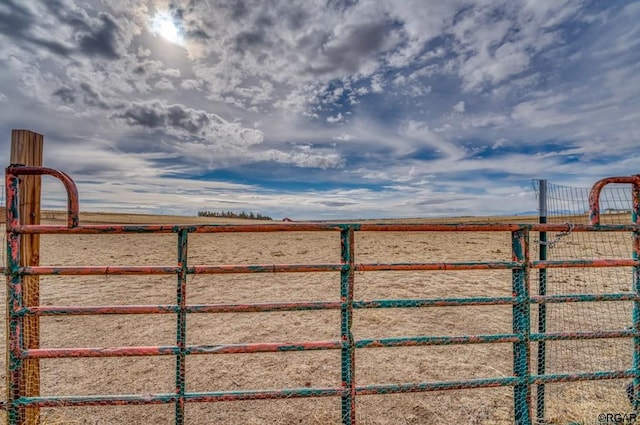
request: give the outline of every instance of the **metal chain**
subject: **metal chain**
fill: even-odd
[[[555,245],[563,238],[569,235],[574,231],[575,225],[571,223],[566,223],[567,227],[567,230],[565,231],[560,232],[556,234],[553,240],[549,241],[545,241],[535,240],[535,242],[541,245],[545,245],[549,247],[550,248],[554,248]]]

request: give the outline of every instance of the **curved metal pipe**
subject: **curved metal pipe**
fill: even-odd
[[[49,175],[59,180],[64,186],[67,193],[68,202],[67,213],[67,224],[69,228],[79,227],[79,199],[77,187],[75,183],[71,177],[65,173],[54,169],[43,167],[33,167],[13,164],[6,168],[6,173],[7,177],[11,176],[16,177],[22,175]]]
[[[600,211],[599,206],[600,194],[605,185],[612,184],[632,184],[634,187],[634,192],[640,191],[640,175],[633,175],[635,176],[614,177],[610,177],[602,179],[595,183],[592,187],[589,195],[590,215],[590,225],[600,225]],[[637,205],[635,205],[638,201],[637,197],[634,197],[634,210],[637,211]]]

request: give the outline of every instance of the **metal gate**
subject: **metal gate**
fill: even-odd
[[[174,404],[175,408],[175,424],[183,424],[185,420],[185,404],[242,400],[320,397],[340,398],[342,424],[354,424],[356,420],[355,398],[367,395],[513,386],[513,423],[525,425],[534,422],[532,388],[538,385],[560,382],[632,378],[636,395],[640,389],[640,236],[639,228],[640,176],[609,178],[595,184],[591,193],[591,225],[541,224],[477,224],[299,223],[252,225],[80,225],[76,185],[68,175],[52,169],[17,166],[6,168],[7,202],[7,265],[4,271],[7,276],[8,322],[8,362],[9,385],[8,398],[3,405],[10,424],[24,423],[25,408],[100,405]],[[24,394],[24,363],[29,359],[54,359],[82,357],[117,357],[121,356],[170,356],[175,358],[175,391],[170,393],[76,396],[45,396],[31,397]],[[185,366],[187,356],[299,351],[306,350],[340,350],[341,382],[336,386],[230,391],[187,392]],[[380,347],[434,346],[509,343],[513,348],[512,375],[458,381],[410,382],[402,384],[359,385],[356,381],[356,355],[361,350]],[[176,235],[176,264],[164,266],[20,266],[20,236],[28,234],[116,234],[167,233]],[[23,319],[30,316],[75,315],[101,315],[106,314],[174,314],[177,318],[175,325],[175,344],[168,346],[150,346],[98,348],[47,348],[27,349],[23,343]],[[339,232],[340,263],[314,264],[193,265],[186,262],[190,234],[232,232]],[[297,341],[288,343],[259,343],[203,345],[187,345],[186,324],[189,316],[205,313],[296,311],[301,310],[335,310],[340,312],[340,338],[335,340]],[[360,263],[354,257],[354,233],[359,232],[503,232],[511,235],[511,260],[476,262]],[[68,306],[46,306],[26,307],[23,301],[23,282],[26,277],[36,275],[135,275],[140,274],[175,275],[177,279],[175,303],[165,305],[117,305],[96,307]],[[512,306],[512,330],[508,333],[450,336],[425,335],[421,336],[360,339],[351,330],[355,310],[485,305]],[[236,304],[187,304],[188,277],[203,274],[256,273],[293,273],[297,272],[316,273],[337,272],[340,276],[340,301],[322,301]],[[484,297],[362,300],[353,298],[359,272],[380,271],[495,270],[511,270],[512,297]],[[633,363],[629,369],[563,374],[537,374],[532,366],[532,347],[540,342],[600,338],[628,338],[633,340]],[[532,308],[553,303],[582,303],[612,301],[633,301],[632,327],[623,329],[579,332],[541,333],[532,324]],[[559,261],[535,260],[531,258],[532,233],[565,232],[569,229],[574,232],[626,232],[633,235],[632,258]],[[537,295],[530,289],[530,275],[532,271],[560,268],[608,267],[633,267],[629,291],[612,293]],[[21,175],[50,175],[61,181],[68,194],[68,222],[66,226],[20,224],[18,191]],[[608,183],[624,183],[633,185],[633,225],[599,225],[599,192]]]

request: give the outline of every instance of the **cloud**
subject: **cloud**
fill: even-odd
[[[467,154],[464,150],[458,147],[453,143],[446,140],[438,134],[431,130],[426,123],[411,120],[403,122],[399,130],[399,134],[410,139],[423,143],[423,146],[431,148],[437,153],[453,159],[458,159],[462,158]]]
[[[344,120],[342,113],[338,113],[336,116],[331,116],[326,118],[327,122],[332,123],[336,123],[340,122]]]
[[[121,0],[106,2],[82,2],[78,0],[5,0],[0,7],[0,65],[4,73],[0,85],[4,135],[12,128],[33,128],[45,134],[52,163],[80,174],[90,184],[93,205],[106,205],[100,199],[116,200],[110,180],[126,173],[145,187],[145,206],[159,201],[180,208],[169,196],[153,196],[151,190],[172,192],[172,185],[193,185],[193,195],[202,200],[207,186],[189,179],[211,179],[210,186],[243,183],[207,201],[292,212],[310,216],[420,215],[516,207],[498,196],[518,198],[534,176],[578,182],[608,174],[638,173],[635,159],[640,121],[640,8],[636,2],[545,1],[383,0],[370,1],[236,0],[169,2]],[[165,13],[182,32],[185,42],[178,46],[154,35],[150,25],[157,13]],[[249,192],[265,198],[257,206],[245,197]],[[135,195],[123,203],[136,206]],[[70,151],[77,156],[66,168]]]
[[[277,163],[290,164],[303,168],[309,168],[332,169],[340,168],[344,166],[344,161],[338,154],[332,153],[294,152],[284,152],[276,150],[267,150],[260,153],[253,158],[257,161],[260,160],[273,161]]]
[[[133,127],[140,127],[152,130],[157,129],[163,129],[176,137],[190,137],[190,140],[197,140],[203,143],[245,147],[262,143],[263,135],[259,130],[244,128],[237,123],[229,123],[216,114],[190,108],[180,104],[167,104],[157,101],[143,103],[135,102],[128,105],[123,111],[112,113],[111,118],[115,120],[120,120]]]
[[[90,56],[95,55],[103,56],[108,59],[117,59],[119,56],[118,50],[117,33],[119,29],[115,19],[110,15],[106,13],[100,13],[95,20],[91,21],[92,26],[89,32],[83,33],[79,33],[76,38],[80,51]]]

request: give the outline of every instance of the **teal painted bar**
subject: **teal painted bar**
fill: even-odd
[[[539,186],[539,224],[547,224],[547,180],[538,180]],[[545,384],[538,384],[536,390],[536,422],[541,423],[544,421],[545,413]],[[537,371],[538,375],[544,375],[546,370],[546,341],[538,341],[537,366]],[[540,335],[546,333],[547,309],[546,302],[538,304],[538,326],[537,331]],[[547,269],[543,268],[538,270],[538,295],[545,298],[547,294]],[[539,234],[539,260],[544,261],[548,260],[547,251],[547,232],[541,231]]]
[[[25,410],[16,402],[22,395],[21,383],[24,373],[24,362],[21,353],[24,348],[22,318],[16,313],[24,308],[23,295],[23,276],[19,273],[21,241],[20,235],[12,232],[7,232],[6,248],[7,252],[7,264],[6,271],[8,275],[7,295],[8,321],[8,339],[7,343],[8,357],[7,372],[9,376],[9,387],[7,405],[7,420],[10,425],[24,423]],[[19,181],[17,177],[6,175],[6,223],[8,229],[11,224],[19,222],[19,210],[18,185]]]
[[[341,261],[344,265],[341,274],[340,296],[342,305],[341,310],[341,338],[343,345],[341,353],[341,375],[344,392],[341,398],[342,405],[341,407],[342,421],[344,425],[355,425],[355,349],[354,338],[352,332],[353,313],[354,273],[354,229],[348,226],[342,228],[340,233],[341,249]]]
[[[441,381],[412,383],[390,384],[377,384],[357,387],[356,391],[357,395],[372,395],[401,393],[424,392],[465,389],[484,388],[490,388],[519,385],[521,379],[514,377],[500,377],[498,378],[492,378],[474,379],[455,381]]]
[[[185,417],[185,400],[184,396],[186,389],[186,322],[187,318],[186,307],[186,289],[188,250],[187,252],[188,236],[187,230],[181,230],[178,234],[178,240],[177,244],[178,252],[178,256],[177,261],[180,268],[180,272],[177,277],[176,303],[179,308],[176,319],[177,323],[176,344],[179,350],[176,356],[176,393],[177,397],[175,401],[175,425],[183,425]]]
[[[632,404],[634,411],[640,410],[640,316],[640,301],[636,300],[633,307],[633,314],[632,318],[633,324],[633,330],[637,333],[633,340],[633,368],[635,372],[633,379],[633,395]],[[640,224],[640,186],[634,184],[632,188],[633,207],[632,211],[631,218],[633,224]],[[636,295],[640,295],[640,266],[637,265],[632,268],[632,289]],[[640,260],[640,232],[637,230],[633,232],[633,245],[632,258],[635,260]]]
[[[355,347],[359,349],[368,348],[373,348],[417,346],[454,345],[479,344],[496,343],[512,343],[521,341],[521,335],[517,334],[492,334],[488,335],[472,335],[450,336],[426,336],[368,339],[356,340]]]
[[[517,425],[531,425],[531,387],[529,383],[530,371],[530,318],[528,253],[529,247],[529,231],[512,231],[512,253],[515,260],[521,263],[521,267],[512,270],[513,294],[519,302],[513,306],[513,333],[519,335],[519,342],[513,343],[513,373],[520,380],[514,387],[514,420]]]
[[[550,374],[542,376],[536,375],[530,376],[529,381],[530,384],[552,383],[569,382],[591,381],[596,380],[607,380],[627,378],[633,377],[636,374],[633,368],[628,370],[608,371],[587,372],[571,374],[572,373],[556,374]]]
[[[373,300],[354,300],[353,305],[354,309],[399,308],[441,307],[446,306],[469,306],[492,305],[512,305],[517,301],[512,297],[474,297],[470,298],[440,298],[418,299],[395,299]]]
[[[509,376],[505,377],[486,378],[450,381],[443,381],[391,384],[375,384],[355,387],[355,395],[368,395],[439,391],[481,388],[490,388],[521,385],[521,378]],[[162,394],[134,395],[61,396],[37,397],[23,397],[17,400],[15,404],[22,407],[29,406],[52,407],[93,405],[100,404],[129,405],[143,405],[175,403],[179,398],[178,394],[168,393]],[[246,390],[203,392],[185,392],[184,397],[186,402],[216,402],[248,400],[320,397],[342,396],[345,391],[342,387],[316,388],[303,387],[274,390]],[[616,371],[602,371],[573,374],[554,374],[542,376],[532,375],[527,382],[531,385],[543,383],[572,382],[598,380],[608,380],[632,377],[636,374],[633,369]]]

